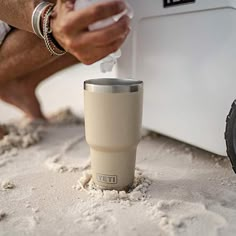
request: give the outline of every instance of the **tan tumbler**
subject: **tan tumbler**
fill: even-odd
[[[142,114],[143,102],[143,82],[127,79],[96,79],[92,80],[84,81],[84,98],[85,120],[85,126],[86,140],[90,147],[90,153],[92,169],[92,177],[95,184],[102,189],[106,189],[125,190],[133,183],[135,170],[136,154],[137,146],[141,137]]]

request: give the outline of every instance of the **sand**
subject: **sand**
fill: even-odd
[[[23,128],[17,126],[21,134],[20,139],[37,131],[40,135],[26,146],[17,141],[13,146],[11,141],[7,148],[1,146],[0,165],[0,236],[29,235],[70,235],[103,235],[107,236],[114,235],[160,235],[195,236],[236,235],[236,177],[232,170],[228,158],[217,156],[160,135],[145,133],[138,149],[137,160],[137,169],[142,179],[130,193],[111,191],[102,192],[94,188],[90,181],[89,168],[89,150],[84,137],[84,127],[80,119],[68,119],[68,114],[62,118],[66,112],[62,112],[56,123],[48,124],[38,124],[29,132],[21,132]],[[80,181],[86,191],[77,186]]]
[[[92,177],[91,170],[87,170],[82,173],[82,177],[78,180],[77,185],[72,186],[72,188],[79,190],[84,191],[90,196],[94,198],[95,200],[102,199],[120,202],[120,200],[138,201],[140,200],[144,201],[145,200],[149,197],[147,194],[149,186],[150,186],[152,181],[147,177],[143,175],[142,171],[138,170],[135,171],[135,178],[133,183],[128,190],[124,191],[108,190],[102,190],[97,186],[95,184],[92,179]]]

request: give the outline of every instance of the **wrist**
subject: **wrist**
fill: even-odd
[[[51,37],[52,41],[56,46],[59,49],[63,51],[65,49],[62,46],[62,45],[59,41],[55,36],[55,20],[57,16],[56,12],[55,11],[56,9],[54,8],[50,18],[49,25],[49,26],[51,30]]]
[[[53,7],[53,4],[45,1],[40,1],[40,2],[35,8],[32,14],[31,22],[32,24],[32,28],[34,32],[38,37],[43,39],[42,26],[43,19],[46,12],[49,8]]]
[[[40,29],[42,33],[43,36],[43,24],[46,13],[48,8],[46,7],[42,12],[42,14],[40,16]]]
[[[54,5],[48,8],[45,14],[45,16],[43,20],[43,33],[45,44],[48,50],[51,54],[52,55],[61,56],[65,54],[66,52],[57,41],[54,36],[53,34],[52,25]],[[55,17],[56,13],[54,16]]]
[[[54,36],[52,28],[53,18],[57,17],[56,16],[55,8],[55,4],[53,4],[47,1],[41,1],[35,8],[32,15],[32,27],[34,32],[38,37],[43,39],[46,47],[51,54],[52,55],[60,56],[65,54],[66,52],[60,44],[59,44]]]

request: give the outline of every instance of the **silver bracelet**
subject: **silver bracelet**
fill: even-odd
[[[50,5],[51,5],[51,3],[43,1],[44,2],[39,3],[34,10],[32,14],[31,22],[32,26],[34,32],[38,37],[43,39],[44,38],[41,28],[41,16],[45,9]]]
[[[60,49],[58,44],[58,47],[55,43],[59,44],[56,41],[54,44],[53,40],[52,31],[50,27],[50,17],[54,6],[49,6],[45,14],[45,16],[43,20],[43,36],[45,43],[46,47],[52,56],[54,55],[57,56],[61,56],[67,53],[66,52],[64,49]],[[54,40],[55,42],[55,39]]]

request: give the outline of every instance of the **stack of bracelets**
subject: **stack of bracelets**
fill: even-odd
[[[34,10],[32,16],[32,27],[35,34],[40,38],[44,39],[45,44],[47,48],[51,55],[60,56],[64,55],[66,52],[59,44],[55,39],[53,36],[52,31],[50,25],[50,19],[54,6],[54,4],[48,2],[42,1],[44,2],[39,3],[37,7]]]

